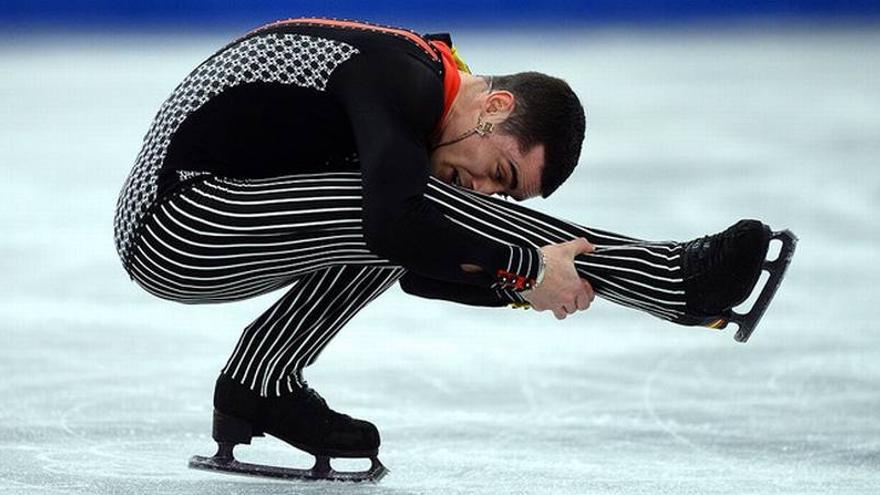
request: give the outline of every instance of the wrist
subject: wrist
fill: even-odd
[[[546,256],[543,250],[539,249],[538,250],[539,255],[538,260],[539,265],[538,272],[535,278],[535,282],[532,289],[536,289],[540,287],[544,279],[547,265],[546,260]]]

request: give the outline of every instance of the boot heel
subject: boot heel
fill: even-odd
[[[261,432],[256,430],[251,423],[245,420],[224,414],[215,409],[213,415],[213,421],[212,436],[215,441],[219,443],[236,444],[250,444],[252,436],[261,436]]]

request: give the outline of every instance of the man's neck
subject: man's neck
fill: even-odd
[[[441,125],[436,142],[443,142],[461,134],[474,126],[482,104],[482,97],[488,88],[486,78],[459,71],[461,78],[461,85],[458,93],[453,101],[445,120]]]

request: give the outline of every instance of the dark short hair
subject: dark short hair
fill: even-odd
[[[578,162],[585,134],[585,112],[579,99],[566,82],[560,79],[537,72],[525,72],[510,75],[492,76],[493,90],[508,90],[515,96],[514,110],[499,127],[502,132],[513,136],[517,139],[521,152],[526,153],[536,145],[543,144],[545,148],[544,165],[541,174],[541,195],[546,198],[556,190],[571,174]]]

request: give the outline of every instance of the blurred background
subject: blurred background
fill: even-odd
[[[0,8],[5,22],[12,25],[48,25],[87,26],[95,28],[136,27],[167,25],[199,27],[213,29],[222,24],[247,28],[256,23],[288,17],[327,16],[355,19],[377,18],[387,23],[410,26],[435,26],[439,23],[460,27],[499,28],[510,23],[525,26],[541,26],[547,29],[588,24],[626,23],[631,24],[646,24],[767,19],[777,20],[810,18],[823,21],[834,19],[874,17],[880,12],[880,4],[871,0],[771,0],[767,1],[737,0],[714,1],[708,0],[645,0],[641,1],[587,0],[576,2],[557,0],[524,0],[519,2],[450,0],[442,2],[402,1],[367,2],[350,0],[302,0],[298,1],[258,0],[157,0],[149,2],[98,0],[42,0],[38,1],[8,0]]]
[[[0,8],[0,254],[0,493],[336,493],[699,494],[790,493],[874,494],[880,491],[880,337],[876,323],[880,192],[880,2],[867,0],[727,0],[402,2],[162,0],[152,2],[4,0]],[[158,107],[190,70],[230,40],[272,19],[330,15],[409,27],[424,32],[449,32],[474,72],[486,74],[538,70],[567,79],[588,107],[588,133],[581,164],[568,184],[548,200],[529,201],[529,206],[576,222],[649,239],[688,239],[722,230],[740,218],[759,218],[777,229],[791,228],[801,240],[788,277],[758,330],[746,346],[734,343],[731,331],[682,328],[600,300],[586,312],[557,323],[548,313],[478,309],[415,299],[394,289],[367,308],[340,334],[306,376],[335,409],[374,421],[383,433],[382,459],[393,472],[378,485],[288,484],[188,471],[188,456],[213,452],[210,427],[212,384],[243,328],[278,295],[223,306],[183,306],[152,298],[127,279],[113,249],[112,220],[117,195]],[[268,438],[240,451],[244,460],[282,465],[307,465],[310,458]]]

